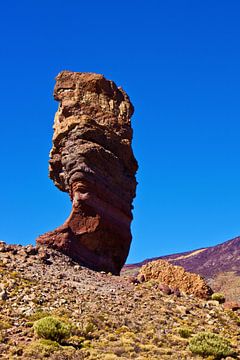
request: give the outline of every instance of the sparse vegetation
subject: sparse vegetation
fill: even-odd
[[[56,351],[60,350],[61,348],[58,342],[50,340],[44,339],[40,339],[36,341],[35,341],[28,345],[24,352],[24,355],[35,359],[41,359],[45,357],[48,357]]]
[[[211,297],[211,299],[217,301],[222,304],[223,303],[225,302],[225,298],[224,294],[220,293],[213,293]]]
[[[191,336],[192,332],[192,330],[186,327],[182,327],[178,329],[178,334],[183,338],[189,338]]]
[[[41,309],[38,309],[32,314],[28,316],[28,320],[31,322],[33,322],[46,317],[50,316],[52,315],[48,312],[44,311],[40,308]]]
[[[189,348],[193,354],[195,354],[203,356],[213,356],[215,360],[216,359],[220,359],[225,357],[234,355],[234,352],[229,341],[216,334],[209,332],[200,332],[191,339],[189,343]]]
[[[3,321],[0,320],[0,330],[2,330],[9,329],[11,326],[9,322]]]
[[[60,343],[70,337],[71,334],[69,325],[58,319],[50,316],[49,316],[39,320],[34,323],[34,330],[38,337]]]
[[[177,298],[162,293],[157,286],[146,287],[144,282],[134,286],[128,277],[117,277],[99,273],[83,268],[76,270],[73,265],[68,265],[68,258],[61,254],[52,250],[47,250],[51,257],[51,265],[46,265],[35,255],[28,256],[27,261],[22,246],[15,255],[10,252],[11,259],[5,267],[0,269],[0,283],[4,285],[9,295],[7,301],[1,303],[0,320],[0,358],[11,360],[17,358],[27,360],[37,359],[62,360],[104,360],[108,359],[175,360],[197,359],[202,357],[191,352],[188,345],[195,335],[204,329],[209,332],[218,331],[222,337],[227,337],[231,342],[236,353],[240,354],[239,333],[239,319],[240,311],[225,310],[217,303],[188,296],[184,294]],[[52,336],[56,329],[47,333],[55,340],[39,337],[35,329],[37,323],[45,322],[48,317],[56,319],[65,326],[70,337],[60,336]],[[209,359],[213,360],[214,355],[210,355]],[[42,299],[41,304],[36,299]],[[49,337],[45,331],[44,336]]]

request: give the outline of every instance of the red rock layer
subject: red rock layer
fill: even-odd
[[[128,254],[131,241],[132,201],[135,196],[136,184],[135,174],[138,166],[131,149],[132,131],[130,119],[133,112],[133,107],[126,93],[112,82],[97,74],[63,71],[57,76],[54,92],[54,98],[61,103],[55,117],[54,125],[53,146],[50,154],[49,169],[50,177],[58,188],[63,191],[68,192],[72,201],[72,210],[69,217],[62,226],[39,237],[37,243],[59,249],[84,265],[95,270],[101,270],[119,274]]]

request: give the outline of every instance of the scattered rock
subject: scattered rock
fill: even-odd
[[[49,254],[46,252],[48,251],[42,250],[38,252],[38,257],[41,261],[45,262],[49,257]]]
[[[172,294],[172,291],[170,287],[166,284],[160,284],[159,287],[160,291],[165,294],[168,295]]]
[[[5,289],[1,291],[0,294],[0,299],[4,301],[7,300],[8,296],[6,290]]]
[[[128,279],[130,283],[134,284],[135,285],[141,284],[140,283],[140,281],[135,277],[129,277]]]
[[[219,306],[219,302],[215,300],[209,300],[207,303],[208,305]]]
[[[180,297],[181,295],[181,293],[178,287],[174,287],[172,290],[172,292],[176,297]]]
[[[81,266],[77,265],[75,265],[74,268],[74,270],[79,271],[81,270]]]
[[[35,247],[31,245],[27,245],[29,246],[26,246],[25,250],[26,254],[31,255],[36,255],[38,253],[38,249]]]
[[[4,290],[7,294],[6,302],[0,299],[1,307],[0,321],[2,342],[0,348],[0,358],[6,359],[15,358],[19,347],[23,350],[22,356],[25,360],[42,357],[38,352],[28,357],[25,350],[35,342],[32,330],[32,324],[35,320],[49,315],[63,318],[68,320],[76,330],[81,343],[87,339],[89,355],[87,358],[105,360],[107,354],[121,354],[121,358],[167,359],[176,360],[194,358],[186,347],[187,343],[177,336],[178,328],[183,327],[194,334],[202,330],[226,334],[235,345],[236,351],[240,353],[240,344],[236,340],[239,336],[239,327],[238,318],[229,311],[222,311],[223,305],[216,305],[211,302],[200,299],[195,296],[182,293],[180,297],[168,295],[159,290],[166,284],[155,279],[135,285],[135,277],[125,276],[117,276],[93,271],[81,266],[81,271],[77,270],[79,265],[67,256],[56,250],[39,246],[37,255],[28,255],[27,262],[24,255],[26,248],[15,245],[2,253],[11,258],[8,266],[3,266],[0,262],[0,293]],[[64,351],[73,351],[72,357],[61,353],[62,347],[55,357],[52,352],[48,358],[53,360],[66,358],[73,359],[83,358],[84,346],[72,347],[71,342],[64,345]],[[172,285],[167,285],[167,293],[176,294],[180,288]],[[51,260],[51,266],[39,259],[39,254],[45,254],[42,258]]]
[[[138,277],[139,282],[142,283],[146,280],[144,274],[139,274]]]

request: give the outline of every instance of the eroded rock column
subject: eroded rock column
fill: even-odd
[[[54,92],[54,98],[60,102],[54,122],[53,146],[50,155],[49,175],[59,189],[69,193],[72,203],[72,210],[70,215],[63,225],[52,231],[40,236],[36,242],[61,250],[83,265],[95,270],[103,270],[115,274],[119,273],[127,257],[131,242],[132,201],[135,196],[136,184],[135,174],[138,166],[131,147],[132,131],[130,119],[133,112],[133,107],[126,93],[113,82],[105,79],[102,75],[90,73],[80,73],[64,71],[57,76]]]

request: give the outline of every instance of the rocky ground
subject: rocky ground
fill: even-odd
[[[0,242],[0,359],[41,359],[45,358],[56,359],[102,359],[106,360],[125,359],[152,360],[163,359],[201,359],[201,357],[193,355],[189,349],[189,340],[196,334],[202,331],[210,331],[229,339],[236,353],[235,358],[240,358],[240,312],[227,310],[216,301],[202,300],[191,295],[179,294],[166,295],[160,288],[158,283],[153,280],[137,283],[129,276],[114,276],[110,274],[95,272],[79,266],[66,256],[55,251],[43,248],[29,246],[25,247],[9,245]],[[72,337],[63,344],[41,342],[34,333],[33,326],[35,321],[48,315],[55,316],[72,325]],[[182,335],[188,333],[187,337]]]

